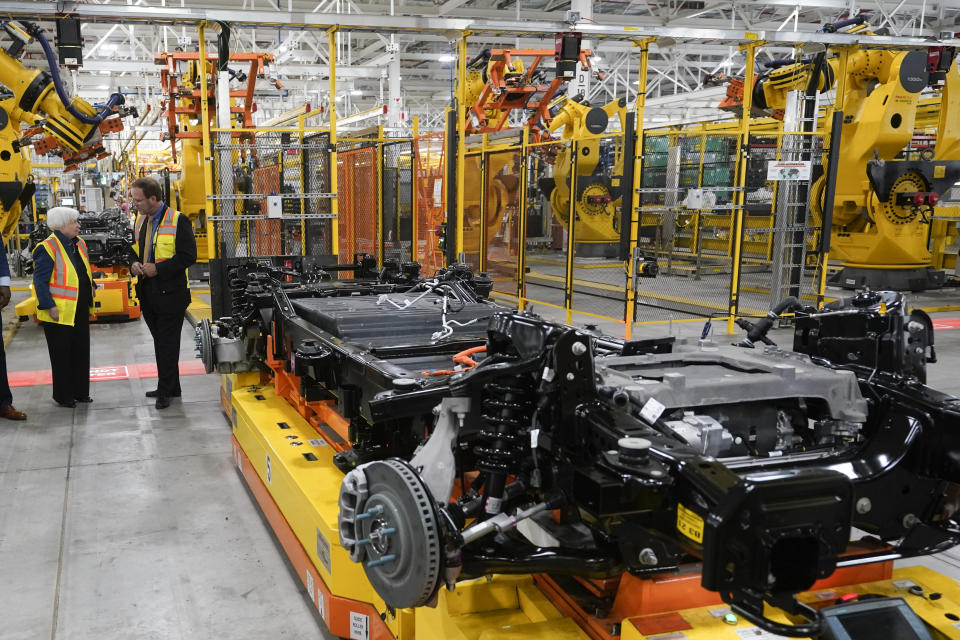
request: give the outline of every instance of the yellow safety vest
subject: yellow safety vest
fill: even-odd
[[[168,206],[153,236],[153,250],[151,262],[157,263],[172,258],[176,252],[176,230],[180,213]],[[135,220],[134,227],[136,232],[133,247],[135,253],[142,260],[146,257],[140,252],[139,240],[145,224],[149,224],[152,216],[138,213]]]
[[[40,321],[73,326],[75,322],[79,292],[79,278],[73,263],[56,234],[52,234],[41,244],[54,261],[54,268],[49,281],[49,289],[59,314],[58,319],[53,319],[48,309],[37,309],[37,317]],[[92,285],[93,279],[85,242],[82,238],[78,238],[78,249],[87,272],[88,280]],[[91,291],[91,305],[88,312],[92,313],[95,309]]]

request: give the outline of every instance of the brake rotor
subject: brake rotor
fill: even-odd
[[[212,373],[215,369],[213,342],[210,320],[203,318],[196,328],[196,335],[195,339],[198,356],[204,365],[206,374]]]
[[[371,584],[387,605],[396,608],[418,607],[427,604],[432,598],[437,588],[441,572],[441,544],[438,517],[432,496],[412,467],[399,459],[370,462],[362,468],[366,477],[368,497],[362,507],[364,514],[358,513],[355,524],[356,543],[364,547],[364,569]]]

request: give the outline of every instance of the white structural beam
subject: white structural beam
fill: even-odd
[[[783,43],[800,41],[796,32],[737,29],[707,29],[646,25],[631,27],[600,22],[569,24],[561,20],[547,21],[483,20],[479,19],[405,16],[375,16],[360,14],[322,14],[234,9],[148,7],[133,5],[122,6],[78,4],[72,14],[83,20],[142,22],[158,24],[196,24],[206,21],[224,21],[235,25],[295,29],[326,29],[337,25],[342,31],[409,32],[439,31],[445,33],[463,31],[493,33],[508,35],[539,33],[552,34],[574,28],[590,38],[607,38],[630,39],[647,36],[695,41],[702,40],[733,42],[760,40]],[[930,47],[930,41],[923,37],[863,35],[859,34],[804,32],[802,41],[836,45],[857,44],[872,46],[917,47]],[[56,19],[59,9],[57,3],[7,2],[3,8],[4,14],[13,18],[36,19]],[[943,40],[943,44],[960,47],[960,39],[950,37]],[[605,21],[608,16],[604,14],[596,16]]]

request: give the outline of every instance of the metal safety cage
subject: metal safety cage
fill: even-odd
[[[444,252],[447,235],[444,228],[446,205],[446,142],[444,133],[432,133],[415,137],[412,142],[413,158],[413,179],[411,228],[413,233],[412,259],[422,264],[421,274],[431,275],[444,266]],[[451,230],[450,239],[454,236]]]
[[[576,174],[577,141],[565,141],[533,144],[529,145],[533,172],[525,172],[523,176],[526,189],[526,245],[520,272],[522,300],[525,306],[544,306],[567,310],[568,319],[572,319],[574,275],[574,248],[576,243],[577,215],[571,215],[571,209],[576,207],[576,200],[570,198],[569,177]]]
[[[331,255],[331,222],[335,215],[331,213],[330,173],[328,135],[324,133],[306,136],[297,131],[285,132],[259,132],[249,141],[240,142],[232,141],[213,143],[212,148],[215,160],[217,194],[207,196],[214,204],[215,215],[211,217],[215,236],[215,257],[220,258],[285,255],[321,257]]]
[[[465,176],[465,224],[470,228],[479,228],[480,234],[464,233],[465,238],[479,237],[481,243],[480,254],[480,270],[487,272],[493,281],[493,290],[496,296],[516,302],[517,290],[518,262],[522,240],[520,219],[523,175],[525,163],[520,147],[482,154],[482,169],[478,172],[471,172],[469,168]],[[469,256],[473,248],[468,245],[464,248]],[[469,156],[467,162],[468,167],[476,156]]]
[[[637,200],[639,211],[638,248],[645,256],[657,258],[660,274],[655,278],[636,278],[637,296],[632,322],[679,320],[726,315],[730,298],[731,276],[734,269],[734,220],[741,207],[737,194],[739,136],[734,133],[698,128],[685,130],[649,131],[642,137],[642,159]]]
[[[381,214],[381,260],[390,259],[405,261],[413,260],[413,208],[414,204],[413,171],[413,149],[414,145],[412,141],[384,142],[381,151],[381,181],[382,187]]]
[[[822,257],[819,252],[821,225],[820,205],[825,177],[823,159],[824,137],[816,133],[755,132],[751,137],[747,158],[744,203],[744,222],[740,239],[742,257],[737,278],[736,311],[738,315],[763,315],[786,297],[797,297],[804,304],[816,306],[823,272]]]
[[[463,168],[463,192],[462,217],[457,219],[462,231],[462,243],[460,251],[466,264],[475,272],[482,271],[482,265],[485,260],[483,243],[485,239],[484,227],[487,213],[491,206],[498,207],[497,203],[487,203],[487,173],[486,154],[481,150],[476,149],[465,152]],[[494,176],[492,185],[499,184]],[[496,213],[490,213],[491,217],[495,217]]]
[[[351,256],[356,253],[378,255],[379,223],[381,201],[379,188],[380,166],[379,144],[377,140],[337,139],[338,221],[338,255]]]

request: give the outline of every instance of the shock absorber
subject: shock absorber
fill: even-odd
[[[515,472],[524,448],[523,440],[536,404],[533,381],[527,376],[514,376],[486,384],[483,391],[481,439],[483,443],[474,449],[478,459],[478,467],[485,475],[484,499],[483,506],[484,518],[497,515],[501,510],[506,478],[511,472]]]

